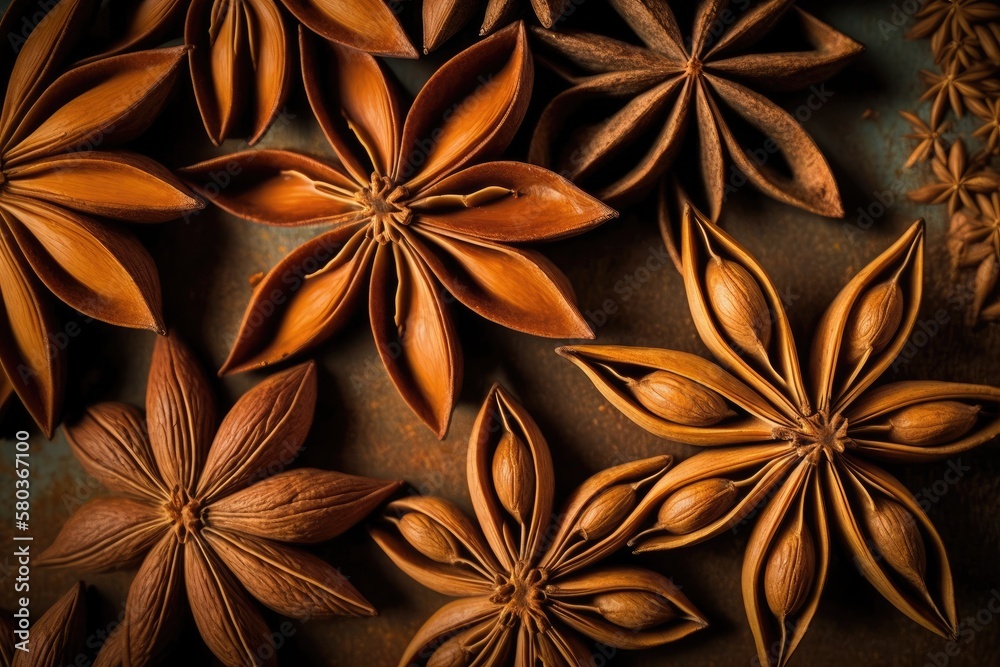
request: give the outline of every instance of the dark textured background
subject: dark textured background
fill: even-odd
[[[897,3],[856,1],[805,5],[826,21],[867,45],[866,55],[825,86],[833,97],[804,123],[832,164],[848,211],[845,221],[820,218],[772,201],[746,186],[730,199],[722,221],[792,297],[789,314],[802,348],[823,310],[842,285],[922,214],[928,221],[926,292],[920,319],[931,320],[940,309],[949,321],[888,379],[936,379],[1000,383],[1000,331],[994,326],[967,328],[955,299],[963,294],[950,282],[945,247],[946,216],[940,208],[917,207],[898,195],[926,179],[923,170],[901,171],[912,144],[900,136],[909,130],[896,111],[913,107],[921,89],[916,70],[931,65],[927,43],[906,42],[893,24]],[[548,437],[558,473],[558,499],[591,474],[610,465],[663,452],[686,458],[695,449],[654,438],[609,407],[582,374],[552,352],[557,342],[513,333],[454,308],[465,351],[465,383],[448,437],[441,443],[406,408],[383,371],[363,314],[316,355],[320,368],[319,407],[300,464],[377,477],[405,479],[419,492],[446,497],[469,509],[464,473],[467,438],[477,409],[491,382],[500,381],[523,400]],[[264,229],[210,210],[190,219],[139,231],[160,265],[168,323],[184,336],[210,370],[218,367],[226,356],[250,293],[249,276],[269,268],[313,231]],[[583,311],[595,312],[610,298],[618,310],[596,329],[600,343],[658,346],[706,354],[689,316],[679,276],[666,263],[636,290],[622,289],[624,278],[643,279],[642,268],[661,248],[652,208],[645,203],[587,235],[543,248],[571,279]],[[911,622],[874,591],[835,542],[825,597],[792,664],[985,665],[1000,661],[1000,618],[965,634],[957,657],[944,656],[945,641]],[[359,527],[317,551],[342,570],[382,613],[378,618],[289,623],[292,633],[278,655],[283,665],[393,665],[416,628],[447,599],[427,590],[398,571]],[[916,495],[934,500],[929,512],[950,552],[960,619],[977,615],[1000,590],[1000,524],[995,509],[1000,489],[1000,454],[995,443],[952,460],[970,468],[956,484],[943,484],[949,461],[892,470]],[[645,652],[595,655],[594,666],[757,664],[740,594],[741,558],[749,533],[746,527],[702,545],[666,554],[631,559],[672,577],[711,620],[711,627],[681,642]],[[72,341],[67,419],[93,401],[124,400],[141,406],[153,334],[116,330],[65,311],[65,320],[79,322],[83,333]],[[73,509],[103,492],[73,460],[61,431],[49,445],[17,405],[2,418],[3,450],[0,489],[11,489],[11,436],[22,427],[32,431],[33,533],[38,548],[48,545]],[[175,100],[140,147],[173,168],[246,146],[235,140],[214,152],[201,129],[185,74]],[[298,80],[287,109],[297,117],[270,132],[261,145],[330,154],[310,117]],[[91,632],[104,628],[119,614],[133,572],[87,577]],[[0,607],[10,609],[14,602],[8,499],[0,499]],[[34,570],[32,608],[39,615],[77,579],[73,573]],[[427,61],[391,64],[413,92],[457,42]],[[213,664],[189,618],[190,641],[180,642],[170,664]],[[251,374],[215,381],[223,410],[264,375]],[[602,22],[608,10],[597,0],[588,0],[565,25]],[[857,214],[892,189],[896,200],[865,230]],[[780,99],[788,110],[805,103],[807,93]],[[415,22],[419,3],[406,2],[403,17]],[[269,614],[272,629],[283,622]],[[937,482],[943,494],[927,492]]]

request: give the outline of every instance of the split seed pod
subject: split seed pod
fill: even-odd
[[[615,624],[633,631],[640,631],[655,627],[673,619],[677,614],[673,606],[662,597],[651,592],[634,590],[636,591],[618,591],[594,596],[593,603],[603,617]]]
[[[669,421],[689,426],[703,427],[713,425],[735,414],[719,394],[677,374],[666,371],[659,370],[648,374],[637,381],[629,381],[629,388],[639,403],[649,411]]]
[[[759,284],[745,268],[734,262],[714,256],[706,267],[706,283],[709,303],[720,325],[734,344],[757,358],[766,360],[771,338],[772,323],[769,309]]]
[[[454,563],[459,557],[459,545],[449,533],[443,530],[432,520],[426,516],[417,512],[411,512],[404,515],[399,521],[398,526],[401,534],[412,546],[425,556],[439,563]]]
[[[738,489],[730,479],[712,478],[690,484],[673,493],[663,504],[659,512],[657,526],[671,533],[682,535],[701,529],[716,520],[731,508],[737,497]]]
[[[509,431],[504,433],[495,451],[492,466],[493,478],[497,494],[503,507],[523,525],[526,521],[532,508],[535,491],[534,469],[531,455],[526,445],[515,435]]]
[[[772,613],[782,622],[797,612],[805,602],[812,587],[815,574],[816,559],[814,542],[809,527],[798,521],[784,529],[774,544],[766,565],[764,580],[765,597]]]
[[[916,446],[932,446],[954,441],[966,435],[977,422],[981,408],[977,405],[969,405],[955,401],[935,401],[907,407],[896,412],[889,418],[890,434],[894,441]]]
[[[864,504],[864,522],[875,547],[889,565],[916,589],[923,592],[927,590],[925,581],[926,569],[926,552],[924,543],[915,519],[911,513],[897,502],[882,498],[876,498],[872,507]]]

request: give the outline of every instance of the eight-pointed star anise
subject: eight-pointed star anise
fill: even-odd
[[[53,312],[50,293],[86,316],[120,326],[162,331],[159,279],[152,259],[130,231],[98,218],[144,223],[168,221],[201,206],[167,170],[148,158],[112,148],[139,135],[150,125],[165,102],[186,52],[184,48],[162,49],[100,59],[59,75],[61,63],[88,25],[93,3],[86,0],[61,0],[38,22],[36,1],[18,0],[7,9],[0,24],[0,34],[14,36],[37,21],[20,50],[3,49],[0,60],[6,91],[0,116],[0,302],[0,399],[15,391],[45,434],[51,434],[62,402],[65,355],[60,349],[60,327]]]
[[[10,613],[0,615],[0,667],[53,667],[75,664],[80,651],[84,648],[86,628],[86,610],[83,584],[77,583],[42,615],[31,619],[30,628],[18,625],[16,636]]]
[[[826,79],[861,52],[863,46],[798,8],[791,12],[811,50],[782,52],[754,51],[793,4],[790,0],[772,0],[753,5],[742,14],[720,0],[704,0],[696,6],[691,40],[686,40],[667,1],[612,0],[612,4],[647,48],[592,34],[535,30],[536,41],[581,72],[574,73],[557,66],[573,86],[553,99],[544,110],[532,140],[529,160],[560,172],[611,204],[634,199],[651,189],[672,165],[693,122],[699,146],[697,160],[711,217],[717,219],[724,198],[729,160],[755,186],[773,198],[826,216],[843,216],[838,188],[827,162],[796,118],[748,86],[777,91],[799,90]],[[734,132],[729,117],[762,134],[760,146],[743,146]],[[595,100],[613,103],[615,111],[597,122],[573,122],[574,114],[593,117]],[[780,154],[763,162],[755,153]],[[788,175],[776,163],[785,161]]]
[[[279,112],[289,92],[294,55],[283,7],[309,30],[325,38],[350,47],[385,56],[414,58],[418,55],[389,6],[382,0],[129,0],[128,7],[115,7],[116,37],[103,53],[117,54],[143,46],[151,46],[174,37],[185,8],[184,37],[186,43],[195,47],[190,58],[191,73],[197,103],[209,138],[218,145],[249,120],[251,145],[259,140]]]
[[[924,227],[920,221],[845,286],[825,313],[815,333],[804,373],[778,291],[755,259],[716,226],[688,208],[682,234],[683,273],[690,309],[699,335],[723,367],[691,354],[660,349],[601,346],[564,347],[559,351],[581,368],[609,401],[640,426],[664,438],[711,448],[680,463],[655,485],[618,532],[634,532],[652,505],[660,507],[656,524],[639,538],[639,550],[670,549],[706,540],[750,519],[759,503],[768,502],[756,515],[743,563],[743,599],[762,665],[783,665],[804,635],[824,589],[829,558],[830,524],[834,524],[862,574],[896,607],[926,628],[948,637],[958,632],[953,589],[944,543],[912,494],[871,460],[913,463],[938,459],[971,449],[1000,433],[1000,388],[967,384],[927,381],[901,381],[870,388],[908,343],[920,310]]]
[[[145,421],[137,409],[121,403],[106,403],[90,408],[81,422],[65,429],[75,455],[88,473],[123,496],[91,500],[69,519],[51,547],[41,555],[38,565],[99,571],[142,564],[128,592],[125,620],[101,650],[102,664],[146,665],[159,661],[180,632],[186,596],[199,631],[210,649],[225,665],[275,665],[272,635],[247,593],[278,613],[295,618],[325,618],[337,615],[374,615],[374,609],[337,570],[315,556],[282,544],[326,542],[354,525],[401,485],[315,469],[284,470],[299,452],[311,424],[316,398],[316,377],[313,365],[306,363],[266,379],[241,398],[218,427],[207,378],[186,349],[172,336],[156,340],[147,388]]]
[[[389,504],[385,524],[372,529],[374,538],[396,565],[417,581],[442,594],[463,598],[447,604],[427,620],[408,646],[398,665],[571,665],[591,664],[593,650],[583,639],[625,649],[647,648],[676,640],[706,626],[706,621],[670,580],[651,571],[634,567],[599,567],[598,562],[624,544],[627,535],[610,536],[652,483],[661,478],[672,460],[666,455],[616,466],[589,478],[573,493],[563,511],[553,515],[553,464],[544,438],[526,410],[496,385],[487,396],[471,434],[467,468],[469,489],[478,524],[474,524],[452,503],[435,497],[412,497]]]
[[[576,308],[567,278],[540,253],[506,245],[559,238],[579,233],[613,217],[616,213],[557,175],[536,166],[513,162],[477,162],[504,149],[524,116],[532,85],[532,63],[523,26],[516,24],[466,50],[441,67],[418,94],[403,125],[390,82],[372,56],[333,45],[321,58],[302,32],[304,69],[310,102],[340,162],[323,162],[289,151],[266,150],[227,155],[183,170],[187,178],[224,210],[255,222],[274,225],[324,224],[328,229],[292,252],[257,285],[223,372],[236,372],[276,363],[322,342],[342,326],[370,281],[369,314],[379,353],[396,387],[416,414],[439,435],[445,433],[461,376],[461,352],[446,306],[447,293],[483,317],[510,328],[540,336],[590,338],[593,334]],[[233,181],[220,189],[212,179],[221,169]]]

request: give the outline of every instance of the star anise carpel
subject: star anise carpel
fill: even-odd
[[[181,19],[185,43],[194,47],[190,57],[190,70],[197,102],[207,134],[216,145],[236,133],[249,130],[248,143],[252,145],[260,139],[281,111],[290,89],[295,61],[295,45],[289,15],[308,30],[324,38],[350,47],[385,56],[414,58],[418,55],[391,8],[383,0],[138,0],[116,10],[115,22],[118,27],[112,43],[103,49],[103,54],[118,54],[143,46],[155,45],[181,35]]]
[[[682,229],[683,278],[696,331],[721,365],[692,354],[661,349],[602,346],[561,347],[560,353],[578,366],[613,405],[646,430],[671,440],[708,448],[670,470],[637,505],[636,514],[658,511],[652,526],[633,540],[639,550],[671,549],[709,539],[750,518],[754,523],[743,562],[743,599],[762,665],[784,665],[802,639],[819,603],[827,575],[832,532],[836,532],[862,573],[885,598],[917,623],[945,637],[955,637],[958,626],[948,561],[943,542],[913,495],[875,462],[917,463],[945,458],[978,446],[1000,434],[1000,389],[972,384],[930,381],[900,381],[874,386],[907,343],[917,321],[921,301],[924,231],[919,221],[842,289],[819,322],[807,357],[800,358],[779,291],[753,257],[715,225],[689,207]],[[621,522],[618,533],[633,533],[645,521],[633,518]]]
[[[571,86],[554,98],[544,110],[531,140],[530,161],[555,169],[611,204],[635,200],[653,188],[676,161],[687,136],[697,144],[697,169],[712,218],[719,217],[731,165],[756,187],[775,199],[825,216],[843,216],[838,187],[825,158],[795,117],[757,91],[797,91],[826,80],[863,50],[860,44],[786,1],[762,3],[744,11],[725,9],[737,17],[730,23],[717,18],[726,4],[705,0],[696,4],[691,32],[683,32],[667,1],[612,0],[614,7],[645,46],[637,46],[601,35],[567,31],[533,30],[535,41]],[[758,50],[783,18],[795,23],[808,45],[805,50],[781,52]],[[764,148],[747,144],[735,128],[744,126],[759,134]],[[594,101],[614,106],[597,121],[592,120]],[[775,154],[767,161],[754,160],[754,150]]]
[[[65,429],[74,454],[86,471],[118,495],[91,500],[74,513],[37,564],[95,571],[140,566],[128,592],[124,621],[104,644],[97,665],[146,665],[161,661],[182,630],[186,598],[202,638],[223,665],[276,665],[271,633],[250,597],[278,613],[293,618],[326,618],[338,615],[372,615],[376,612],[339,571],[315,556],[285,543],[311,544],[330,540],[362,519],[402,484],[307,468],[286,469],[299,453],[311,424],[316,398],[316,373],[312,364],[303,364],[266,379],[241,397],[218,426],[208,381],[189,351],[173,336],[157,339],[150,368],[145,419],[137,409],[122,403],[103,403],[89,409],[81,421]]]
[[[8,614],[0,615],[0,667],[58,667],[75,663],[84,647],[86,636],[86,610],[84,585],[79,583],[74,586],[43,614],[33,619],[29,628],[19,625],[17,634]]]
[[[454,57],[435,73],[420,92],[403,120],[392,83],[372,56],[335,45],[316,44],[302,31],[302,55],[308,99],[338,160],[322,160],[289,151],[269,149],[223,156],[182,170],[192,184],[207,195],[212,173],[221,168],[239,172],[211,200],[224,210],[253,222],[279,226],[316,225],[319,233],[274,267],[256,286],[223,372],[237,372],[271,365],[320,344],[340,329],[367,289],[369,318],[381,359],[397,389],[415,413],[439,435],[444,435],[461,378],[461,351],[445,301],[449,294],[482,317],[518,331],[547,337],[590,338],[591,331],[574,304],[573,293],[564,275],[538,252],[510,245],[557,239],[581,233],[615,216],[615,212],[551,171],[522,163],[489,161],[507,146],[525,113],[531,89],[533,66],[523,25],[512,25]],[[300,280],[294,280],[310,262],[316,265]]]
[[[639,567],[601,566],[604,556],[624,545],[627,536],[610,537],[619,522],[635,508],[647,490],[664,475],[672,459],[661,456],[616,466],[588,478],[572,495],[561,513],[553,513],[554,467],[545,439],[528,413],[503,389],[494,385],[482,407],[470,438],[467,467],[469,489],[476,518],[473,522],[453,504],[440,498],[416,496],[390,503],[383,522],[371,530],[376,541],[399,568],[425,586],[458,599],[442,607],[415,634],[398,665],[582,665],[590,663],[592,650],[584,639],[623,649],[639,649],[666,644],[705,627],[707,622],[668,578]]]
[[[528,4],[521,0],[489,0],[485,3],[469,1],[441,0],[422,0],[423,48],[425,54],[433,51],[450,38],[476,15],[476,9],[485,4],[485,11],[479,34],[488,35],[513,19],[519,4]],[[530,4],[540,23],[546,28],[552,28],[557,21],[571,5],[570,0],[531,0]]]
[[[0,61],[5,74],[6,92],[0,117],[0,297],[3,313],[0,319],[0,359],[5,377],[0,395],[15,391],[35,421],[50,436],[59,415],[64,383],[65,355],[53,342],[60,330],[52,296],[86,316],[118,326],[163,331],[159,281],[153,260],[135,237],[117,222],[149,223],[170,220],[202,206],[167,169],[148,158],[118,148],[144,132],[163,106],[186,54],[185,47],[153,50],[100,59],[63,71],[64,61],[87,27],[95,3],[85,0],[61,0],[39,21],[37,3],[17,0],[5,11],[0,27],[4,35],[19,34],[22,25],[35,25],[19,51],[6,50]]]

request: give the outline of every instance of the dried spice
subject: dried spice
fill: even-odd
[[[65,430],[75,455],[88,473],[121,496],[91,500],[69,519],[52,545],[40,556],[39,565],[98,571],[141,565],[128,593],[124,621],[103,646],[97,665],[151,664],[162,658],[181,630],[186,597],[201,635],[214,654],[226,665],[275,665],[271,634],[250,597],[277,612],[293,618],[326,618],[338,615],[372,615],[376,612],[339,571],[312,555],[283,543],[317,543],[331,539],[357,523],[402,484],[313,469],[283,470],[296,456],[310,427],[316,399],[316,373],[309,363],[270,377],[243,396],[217,428],[213,399],[206,378],[189,352],[173,337],[158,338],[150,367],[145,418],[134,407],[113,402],[89,408],[83,420]]]
[[[60,329],[49,293],[84,315],[119,326],[162,331],[159,279],[152,259],[130,231],[104,219],[142,223],[165,222],[202,206],[166,169],[148,158],[114,148],[140,135],[152,123],[169,93],[187,51],[183,48],[161,49],[101,59],[60,74],[60,65],[86,28],[93,2],[61,0],[37,24],[18,53],[8,49],[0,59],[7,83],[0,121],[0,297],[4,308],[0,323],[0,359],[5,377],[0,387],[0,398],[15,391],[39,426],[50,436],[58,417],[63,394],[65,355],[53,346]],[[20,0],[11,5],[0,23],[0,33],[14,35],[39,10],[35,2]]]
[[[423,40],[424,54],[436,49],[451,37],[469,21],[482,3],[468,0],[423,0],[422,15],[424,35]],[[511,21],[519,5],[524,0],[488,0],[485,4],[485,13],[479,34],[488,35],[498,28]],[[546,28],[551,28],[570,6],[570,0],[531,0],[531,5],[540,23]]]
[[[418,55],[390,7],[382,0],[139,0],[115,11],[119,29],[112,43],[102,52],[106,55],[123,53],[139,47],[155,45],[179,35],[178,27],[186,8],[183,33],[185,42],[194,47],[190,59],[191,74],[198,106],[209,138],[217,145],[236,132],[241,123],[248,123],[250,128],[249,144],[254,144],[261,138],[281,109],[289,92],[292,68],[295,62],[294,42],[287,26],[286,11],[309,30],[324,38],[352,48],[391,57],[414,58]]]
[[[981,321],[1000,321],[1000,294],[997,289],[1000,276],[1000,193],[995,191],[990,195],[977,195],[975,208],[962,210],[953,215],[949,229],[948,246],[954,269],[971,272],[973,297],[968,316],[969,324]]]
[[[84,646],[86,627],[86,610],[83,584],[77,584],[40,617],[32,620],[26,650],[15,649],[14,627],[10,621],[11,616],[7,614],[0,615],[0,664],[4,667],[60,667],[64,665],[77,664],[77,657]],[[22,638],[18,637],[16,641],[21,642]]]
[[[932,124],[932,121],[925,121],[914,113],[901,110],[900,115],[910,123],[913,129],[912,133],[904,135],[904,138],[916,140],[917,145],[904,164],[904,168],[909,168],[918,162],[922,162],[930,159],[935,155],[943,153],[947,148],[943,136],[950,128],[950,122],[942,121]]]
[[[670,549],[706,540],[755,517],[743,564],[743,594],[761,665],[784,665],[806,632],[827,579],[831,527],[836,529],[862,574],[897,608],[924,627],[950,638],[958,631],[951,576],[942,540],[912,494],[871,460],[914,463],[940,459],[975,447],[1000,433],[1000,389],[969,384],[926,381],[895,382],[871,388],[907,343],[918,317],[922,287],[923,225],[919,222],[844,287],[821,320],[803,369],[779,292],[757,262],[722,230],[690,208],[685,215],[682,240],[684,279],[691,313],[700,336],[722,366],[688,353],[657,349],[601,346],[562,347],[559,352],[580,367],[609,401],[637,424],[660,437],[711,448],[680,463],[659,481],[614,534],[633,532],[653,508],[660,506],[657,523],[636,538],[639,551]],[[637,401],[623,378],[636,378],[663,371],[685,378],[736,413],[706,427],[669,420]],[[732,281],[712,287],[710,267],[721,261],[740,268]],[[742,317],[719,317],[721,300],[737,302]],[[749,327],[746,322],[771,323]]]
[[[699,170],[712,219],[717,218],[722,206],[729,162],[756,187],[775,199],[819,214],[840,217],[843,211],[837,185],[822,153],[794,117],[754,90],[795,91],[825,80],[862,51],[862,46],[829,26],[785,1],[755,5],[726,26],[718,38],[714,34],[726,23],[718,18],[725,4],[706,0],[698,4],[689,41],[685,39],[667,1],[612,0],[612,4],[646,47],[637,46],[595,34],[536,30],[533,34],[545,52],[553,54],[558,70],[572,85],[547,105],[533,136],[529,159],[560,172],[611,204],[637,198],[654,187],[673,164],[688,132],[697,132]],[[754,51],[787,13],[811,48],[803,51]],[[780,154],[790,175],[770,164],[759,165],[750,154],[757,147],[740,145],[732,120],[755,129],[767,142],[768,152]],[[589,113],[596,101],[614,103],[615,111],[596,123],[575,122],[576,114]],[[634,151],[639,157],[622,157],[626,150]],[[611,183],[600,180],[611,173]]]
[[[398,567],[422,584],[445,595],[461,598],[442,607],[416,632],[398,665],[590,664],[592,650],[581,638],[623,649],[647,648],[674,641],[706,626],[706,621],[670,580],[651,571],[634,567],[599,567],[598,562],[623,545],[628,535],[612,532],[637,505],[649,487],[662,477],[672,461],[667,455],[620,465],[592,476],[575,491],[561,513],[553,514],[553,465],[546,442],[529,414],[501,388],[495,385],[481,409],[470,440],[467,469],[469,489],[478,525],[467,518],[454,504],[440,498],[415,496],[389,504],[384,524],[372,529],[373,537]]]
[[[1000,174],[984,167],[980,159],[969,159],[965,145],[961,139],[957,139],[946,152],[942,147],[937,147],[931,165],[936,181],[908,193],[911,200],[926,204],[947,204],[948,212],[951,216],[961,207],[975,207],[975,196],[997,190],[1000,186]]]
[[[916,15],[917,21],[907,34],[908,38],[917,39],[938,37],[938,42],[946,38],[955,39],[976,34],[975,25],[981,22],[1000,20],[1000,8],[993,2],[982,0],[929,0]]]
[[[271,365],[322,343],[344,324],[367,286],[371,326],[381,358],[395,386],[414,412],[440,436],[445,433],[461,378],[461,352],[446,305],[448,294],[481,316],[512,329],[547,337],[591,338],[592,333],[576,307],[567,278],[540,253],[507,245],[560,238],[583,232],[617,214],[554,173],[535,166],[512,162],[480,162],[504,149],[523,118],[532,84],[532,62],[522,24],[507,28],[456,56],[435,73],[420,92],[403,123],[391,84],[373,57],[334,45],[322,51],[302,33],[303,60],[310,103],[340,161],[323,162],[290,151],[264,150],[229,155],[184,169],[185,176],[203,192],[219,169],[234,174],[230,185],[212,199],[221,209],[254,222],[278,226],[325,225],[325,229],[274,267],[256,287],[223,372],[237,372]]]

